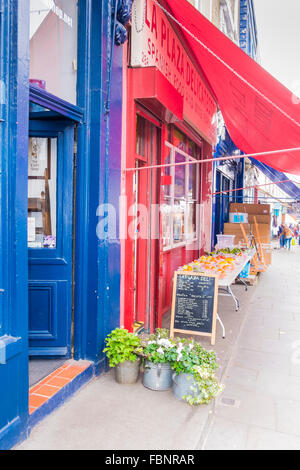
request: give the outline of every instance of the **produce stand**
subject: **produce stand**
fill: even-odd
[[[229,249],[229,252],[225,254],[221,250],[215,254],[204,256],[193,262],[180,268],[177,272],[192,272],[210,275],[209,274],[217,275],[218,279],[218,296],[229,296],[233,298],[237,312],[239,309],[239,300],[232,290],[231,286],[239,276],[249,262],[257,252],[255,248],[249,248],[248,250],[244,249],[238,256],[234,254]],[[223,334],[224,339],[226,335],[225,327],[218,313],[217,313],[216,318],[221,326]],[[227,268],[219,268],[222,263]],[[247,291],[248,285],[244,282],[243,282]],[[219,262],[221,257],[224,261]],[[241,250],[236,247],[236,250]]]
[[[219,280],[219,296],[231,296],[235,302],[236,310],[237,312],[239,309],[239,301],[232,291],[231,286],[235,281],[235,279],[239,277],[239,275],[243,270],[247,264],[252,259],[257,250],[253,249],[248,252],[246,259],[245,257],[242,262],[238,264],[235,269],[227,274],[225,278]],[[244,283],[247,291],[248,286]],[[220,294],[220,290],[224,292],[221,293]],[[241,282],[243,280],[240,278]],[[225,294],[224,291],[225,289]]]
[[[237,312],[239,309],[239,300],[233,292],[231,286],[235,281],[237,277],[242,281],[242,280],[239,276],[247,264],[252,259],[256,252],[256,249],[251,249],[248,253],[246,258],[244,258],[242,262],[238,264],[234,270],[226,275],[226,277],[222,279],[219,279],[219,291],[218,296],[231,296],[235,302],[236,310]],[[222,337],[225,338],[226,336],[226,332],[225,327],[218,313],[217,314],[217,319],[221,325],[222,331]],[[245,285],[247,291],[248,286],[243,282]]]

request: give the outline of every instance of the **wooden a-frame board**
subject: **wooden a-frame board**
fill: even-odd
[[[172,304],[171,316],[170,333],[171,338],[173,338],[175,333],[189,334],[193,335],[209,337],[211,338],[211,345],[215,345],[216,331],[217,312],[218,298],[218,276],[216,275],[199,273],[186,271],[176,271],[174,277]],[[176,297],[177,285],[177,279],[178,275],[185,276],[193,276],[215,278],[214,293],[213,309],[212,320],[212,329],[211,333],[204,332],[198,331],[179,329],[174,328],[175,318]]]

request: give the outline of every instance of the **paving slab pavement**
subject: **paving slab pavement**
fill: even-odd
[[[234,352],[223,376],[225,390],[216,400],[204,441],[203,449],[273,450],[300,449],[300,323],[300,247],[296,246],[290,253],[284,250],[274,252],[272,267],[263,275],[250,302],[246,320],[243,325]]]
[[[216,345],[213,349],[207,339],[199,339],[204,346],[215,350],[219,358],[220,366],[218,374],[226,388],[223,394],[209,406],[192,407],[177,400],[171,392],[154,392],[146,389],[140,382],[134,385],[118,385],[114,380],[113,371],[93,380],[33,429],[30,437],[16,448],[22,450],[71,450],[75,449],[155,450],[238,449],[281,448],[300,448],[300,426],[296,417],[300,410],[300,342],[300,302],[297,310],[297,302],[300,298],[299,280],[300,276],[300,248],[296,247],[293,252],[275,252],[273,265],[261,276],[258,284],[245,292],[244,286],[234,286],[233,290],[241,300],[240,312],[236,312],[231,298],[220,297],[218,310],[226,327],[227,337],[222,340],[220,325],[218,325]]]

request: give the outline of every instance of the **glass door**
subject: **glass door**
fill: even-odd
[[[73,213],[73,159],[74,125],[69,122],[63,122],[47,120],[43,121],[33,120],[30,124],[30,130],[28,156],[28,239],[29,261],[29,351],[31,356],[60,356],[69,357],[71,350],[71,318],[72,296],[72,235]]]

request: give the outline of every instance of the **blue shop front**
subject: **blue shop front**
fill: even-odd
[[[128,2],[113,0],[0,0],[1,75],[0,80],[0,374],[0,449],[8,449],[27,436],[32,426],[96,373],[100,373],[106,367],[102,351],[106,334],[119,323],[120,307],[120,241],[100,236],[97,227],[110,203],[115,207],[117,221],[121,178],[122,82],[123,50],[114,43],[126,40],[126,31],[122,24],[128,22]],[[52,376],[52,383],[45,379]]]

